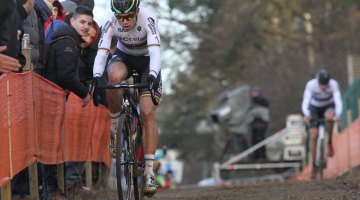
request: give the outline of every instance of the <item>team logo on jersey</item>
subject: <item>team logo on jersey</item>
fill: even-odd
[[[102,33],[103,33],[107,32],[111,25],[111,24],[108,20],[103,27],[102,29]]]
[[[148,25],[153,35],[157,34],[156,33],[155,25],[155,21],[154,18],[150,17],[148,19],[149,24]]]
[[[73,49],[72,51],[71,47],[66,47],[64,51],[66,53],[73,53]]]
[[[148,20],[150,25],[155,25],[155,20],[151,17],[149,17]]]
[[[142,27],[141,29],[141,26],[138,26],[137,29],[139,31],[141,31]]]
[[[141,42],[146,41],[147,37],[146,36],[144,37],[131,37],[133,38],[129,37],[118,37],[119,40],[125,42]]]

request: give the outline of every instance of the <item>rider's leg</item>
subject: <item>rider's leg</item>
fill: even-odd
[[[333,128],[334,124],[333,120],[335,116],[335,113],[333,108],[328,108],[325,112],[324,116],[328,124],[328,154],[331,158],[334,154],[334,150],[332,144]]]
[[[144,174],[146,183],[145,190],[144,192],[146,196],[150,197],[155,194],[157,188],[154,177],[154,173],[153,166],[155,154],[157,146],[158,138],[158,130],[155,117],[156,106],[153,103],[151,97],[147,96],[142,96],[140,99],[140,110],[143,121],[143,128],[144,132],[143,137],[144,150],[145,168]]]
[[[107,98],[110,112],[111,124],[111,133],[114,134],[117,132],[120,114],[122,103],[122,90],[118,89],[110,90],[110,89],[106,91],[107,95]],[[108,83],[111,84],[117,84],[124,80],[127,76],[127,69],[124,63],[120,62],[114,62],[109,65],[107,72],[108,72]]]
[[[317,146],[318,132],[318,128],[312,128],[310,129],[311,137],[311,154],[313,163],[315,162],[316,158],[316,150]]]
[[[143,137],[144,151],[144,155],[146,163],[145,168],[145,173],[148,173],[153,174],[153,164],[154,156],[156,151],[158,139],[158,130],[156,121],[155,116],[156,108],[157,108],[153,103],[151,97],[147,96],[142,96],[140,99],[140,110],[143,121],[143,128],[144,132]]]
[[[332,144],[332,139],[333,127],[334,123],[333,122],[335,115],[334,109],[330,108],[328,109],[327,109],[324,115],[325,115],[325,118],[328,124],[329,142],[328,140],[329,144]]]

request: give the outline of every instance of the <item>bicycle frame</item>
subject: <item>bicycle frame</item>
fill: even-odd
[[[318,127],[318,135],[316,143],[316,154],[314,159],[313,157],[313,161],[315,165],[315,166],[319,172],[320,176],[320,179],[323,179],[323,172],[327,165],[327,158],[328,160],[327,151],[328,138],[329,136],[327,130],[327,123],[328,121],[324,119],[317,119],[314,121],[318,123],[317,129]],[[309,130],[310,126],[309,122],[306,123],[307,130]]]
[[[143,199],[142,188],[143,190],[142,174],[145,168],[143,157],[142,134],[141,119],[137,108],[138,104],[132,99],[130,94],[128,91],[124,93],[124,98],[122,112],[122,116],[119,123],[119,129],[117,135],[116,153],[117,183],[118,193],[119,199],[129,200],[131,196],[132,189],[134,193],[135,200]]]
[[[318,123],[320,123],[318,127],[318,135],[316,153],[316,157],[315,164],[319,171],[321,180],[323,177],[323,172],[326,167],[327,161],[327,148],[328,138],[328,134],[326,130],[326,124],[325,120],[322,120]]]

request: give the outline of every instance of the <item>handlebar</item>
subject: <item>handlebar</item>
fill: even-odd
[[[119,83],[121,84],[116,84],[100,85],[96,88],[99,89],[122,89],[139,88],[146,88],[149,86],[146,84],[133,84],[123,83]]]
[[[309,118],[311,119],[307,121],[304,121],[306,128],[307,129],[308,129],[312,126],[310,125],[311,121],[313,121],[317,123],[323,123],[323,124],[327,123],[331,122],[329,123],[334,123],[334,125],[337,124],[337,128],[339,132],[341,128],[340,129],[340,124],[338,119],[336,118],[335,118],[328,120],[323,118],[317,119],[313,119]]]
[[[113,84],[103,85],[95,86],[93,90],[93,92],[97,93],[96,92],[97,89],[123,89],[140,88],[148,88],[150,87],[146,84],[135,84],[121,83],[119,84]],[[151,98],[154,105],[158,105],[158,102],[156,98],[155,91],[154,89],[150,89]],[[96,105],[95,102],[96,101],[94,97],[94,105]]]

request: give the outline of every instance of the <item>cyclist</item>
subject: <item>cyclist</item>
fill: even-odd
[[[342,102],[340,90],[338,82],[336,80],[332,79],[330,73],[324,69],[320,69],[315,78],[307,82],[304,93],[302,104],[302,110],[305,117],[305,121],[310,122],[311,144],[311,154],[313,161],[313,165],[311,173],[311,178],[315,178],[317,172],[315,164],[316,151],[318,132],[318,119],[324,119],[328,121],[328,131],[329,135],[328,148],[328,156],[332,157],[334,155],[334,151],[332,141],[333,120],[339,120],[342,112]]]
[[[102,34],[98,46],[99,48],[94,63],[93,76],[95,82],[103,74],[106,60],[109,53],[112,37],[116,36],[118,40],[117,47],[113,57],[110,59],[107,71],[109,84],[116,84],[131,77],[134,70],[140,75],[140,83],[147,83],[151,89],[154,89],[157,100],[159,101],[162,93],[161,70],[161,63],[160,38],[156,16],[148,9],[139,6],[141,0],[111,0],[111,9],[114,14],[109,17],[102,27]],[[143,139],[144,147],[145,169],[144,174],[146,183],[144,193],[147,196],[153,196],[156,191],[156,185],[154,179],[153,164],[158,138],[158,130],[155,117],[155,113],[157,106],[154,105],[150,96],[150,91],[147,87],[140,90],[140,111],[143,121],[144,135]],[[110,150],[114,157],[115,147],[115,135],[117,131],[121,108],[122,90],[107,90],[107,97],[110,111],[111,125],[111,135]]]

